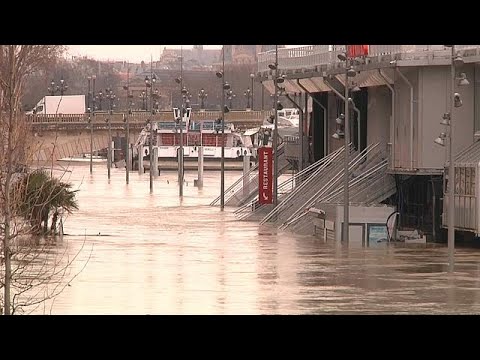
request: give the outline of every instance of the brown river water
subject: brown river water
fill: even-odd
[[[238,221],[233,214],[234,208],[226,208],[224,212],[208,205],[220,192],[220,172],[205,171],[203,190],[193,187],[197,171],[186,171],[183,200],[179,198],[176,171],[164,172],[155,180],[153,194],[149,190],[149,174],[130,173],[130,185],[125,184],[124,169],[112,169],[109,182],[105,164],[95,164],[92,176],[87,164],[69,165],[63,179],[73,183],[78,192],[80,210],[67,218],[64,224],[65,237],[61,246],[72,256],[78,254],[70,269],[70,278],[78,274],[58,297],[33,310],[34,314],[349,314],[435,314],[480,313],[480,249],[469,247],[456,248],[455,274],[447,274],[447,247],[442,244],[386,244],[373,248],[350,248],[323,242],[313,236],[299,236],[253,222]],[[226,188],[242,174],[238,171],[228,171],[226,175]]]

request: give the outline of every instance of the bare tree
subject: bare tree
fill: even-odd
[[[21,101],[27,76],[58,57],[64,50],[63,46],[51,45],[0,45],[0,147],[1,151],[0,160],[0,236],[1,240],[0,257],[0,289],[3,288],[3,300],[0,304],[0,313],[8,315],[22,312],[29,307],[37,305],[59,294],[68,283],[63,281],[68,272],[69,267],[77,254],[70,260],[66,247],[62,249],[44,237],[45,233],[40,239],[37,223],[34,218],[40,214],[46,228],[52,207],[58,211],[53,211],[55,223],[59,217],[58,209],[63,207],[58,205],[59,198],[68,195],[68,186],[63,192],[60,180],[45,178],[32,186],[32,155],[35,150],[31,146],[29,125],[21,109]]]

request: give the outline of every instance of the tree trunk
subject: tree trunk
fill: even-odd
[[[58,216],[59,214],[57,210],[56,209],[52,217],[51,232],[54,236],[57,232],[56,231],[57,226]]]
[[[49,212],[45,210],[43,210],[42,213],[42,220],[41,220],[43,223],[43,235],[46,235],[48,232],[48,222]]]

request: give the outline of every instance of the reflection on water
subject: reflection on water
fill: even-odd
[[[86,267],[53,303],[51,314],[299,314],[354,313],[480,313],[480,250],[471,248],[456,249],[456,273],[450,277],[446,271],[447,251],[444,245],[393,245],[366,249],[349,249],[323,243],[311,236],[297,236],[253,223],[236,221],[230,208],[223,212],[207,205],[219,194],[219,172],[204,172],[204,188],[200,190],[192,185],[197,172],[186,172],[183,200],[178,198],[177,172],[163,172],[155,181],[153,194],[149,194],[149,174],[130,173],[130,184],[126,186],[124,170],[113,169],[110,183],[103,164],[96,165],[92,177],[87,164],[73,167],[66,177],[81,190],[78,194],[80,211],[69,217],[64,225],[69,252],[74,255],[85,241],[85,246],[71,273],[84,266],[84,258],[91,257]],[[226,172],[226,186],[238,178],[240,172]],[[48,306],[35,312],[50,312]]]

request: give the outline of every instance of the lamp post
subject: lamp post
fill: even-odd
[[[224,209],[224,205],[225,179],[224,177],[225,163],[224,159],[225,155],[225,144],[224,140],[225,118],[226,109],[225,102],[225,91],[230,90],[230,85],[224,80],[225,60],[224,53],[224,49],[222,52],[222,71],[216,72],[216,76],[221,80],[221,131],[222,135],[221,140],[221,176],[220,203],[221,211],[225,210]]]
[[[146,101],[147,93],[143,90],[142,90],[139,96],[139,97],[142,101],[142,110],[146,111],[147,110],[146,105]]]
[[[65,82],[65,81],[62,76],[60,80],[60,84],[59,88],[60,94],[62,97],[67,90],[68,90],[68,86]]]
[[[184,170],[183,159],[183,120],[186,113],[185,104],[187,97],[188,91],[183,85],[183,79],[184,78],[180,77],[175,79],[176,83],[180,85],[181,93],[181,106],[179,110],[179,116],[178,120],[180,128],[180,145],[178,155],[178,166],[179,174],[178,172],[179,190],[179,196],[183,197],[183,178],[184,180],[183,174]],[[183,71],[183,65],[182,67],[182,73]]]
[[[129,136],[130,138],[129,129],[129,116],[132,112],[131,107],[132,103],[130,99],[134,97],[129,91],[129,68],[127,74],[127,85],[123,86],[123,89],[126,90],[126,105],[127,111],[125,114],[124,118],[126,134],[126,149],[125,153],[126,169],[126,184],[129,185],[129,175],[131,163],[130,158],[130,149]]]
[[[98,106],[98,110],[102,111],[102,104],[104,97],[104,95],[102,91],[99,91],[99,92],[96,97],[96,101],[97,99],[99,104]]]
[[[148,88],[151,87],[150,80],[148,76],[146,76],[145,79],[145,104],[144,108],[146,112],[148,109]]]
[[[54,80],[52,80],[49,87],[48,86],[47,90],[51,96],[54,96],[55,94],[59,89],[59,87],[55,85],[55,84]]]
[[[270,96],[272,103],[272,109],[275,109],[275,106],[276,98],[274,94],[270,94]]]
[[[93,127],[95,112],[95,88],[96,74],[91,76],[87,77],[88,83],[88,103],[87,112],[89,113],[90,133],[90,176],[93,172]],[[90,93],[90,83],[92,83],[92,90]],[[89,103],[91,98],[91,104]]]
[[[112,145],[111,122],[111,118],[109,117],[108,116],[106,121],[108,124],[108,149],[107,164],[107,168],[108,180],[110,180],[111,174],[111,169],[113,158],[112,153],[114,150],[112,149]],[[116,98],[116,96],[111,88],[107,88],[105,91],[105,95],[107,99],[109,102],[109,115],[113,115],[113,109],[115,106],[114,102]]]
[[[345,146],[344,167],[344,215],[342,241],[346,244],[348,244],[349,238],[349,191],[348,187],[349,181],[349,153],[350,135],[349,112],[349,77],[355,76],[356,72],[350,64],[347,52],[338,54],[338,58],[345,62],[345,92],[344,125]],[[347,46],[345,46],[345,50],[347,50]]]
[[[253,97],[252,92],[250,88],[247,88],[247,89],[244,93],[245,98],[246,96],[247,102],[246,108],[247,110],[251,109],[250,100]]]
[[[254,80],[255,76],[252,72],[250,75],[251,83],[251,109],[254,110]]]
[[[62,97],[67,90],[68,90],[68,86],[62,76],[60,80],[60,85],[56,85],[53,79],[50,84],[50,85],[47,89],[49,93],[52,96],[56,94],[54,93],[60,92],[60,94]]]
[[[455,222],[454,213],[455,209],[454,202],[455,176],[454,167],[453,144],[454,135],[453,122],[453,113],[456,94],[454,90],[455,84],[455,45],[452,45],[451,50],[451,79],[450,110],[449,144],[448,152],[449,156],[448,188],[449,197],[448,208],[449,206],[448,215],[448,242],[449,264],[449,272],[453,272],[454,266],[454,257],[455,235]]]
[[[150,139],[149,142],[149,158],[150,166],[149,177],[150,193],[154,192],[153,191],[153,179],[154,175],[158,170],[157,164],[156,166],[157,161],[153,161],[155,156],[153,147],[154,137],[154,125],[153,116],[155,113],[154,107],[153,96],[154,86],[156,82],[156,75],[152,73],[150,79],[147,75],[145,78],[145,84],[146,88],[145,93],[145,100],[146,98],[145,108],[148,109],[148,102],[147,98],[148,94],[148,88],[150,88],[150,112],[153,118],[149,122]]]
[[[278,179],[278,150],[277,152],[278,144],[278,114],[279,106],[278,95],[278,84],[284,82],[284,77],[279,77],[278,60],[278,45],[275,45],[275,63],[268,65],[270,69],[274,71],[273,81],[274,83],[273,106],[275,113],[274,123],[273,144],[274,158],[273,181],[273,203],[275,208],[278,204],[278,193],[277,189]]]
[[[200,110],[205,110],[205,102],[204,104],[205,97],[206,99],[208,95],[203,88],[199,91],[198,97],[200,98],[201,102],[200,106]]]
[[[456,66],[460,66],[464,64],[462,57],[456,54],[455,45],[445,45],[445,47],[451,47],[451,89],[449,108],[449,112],[444,114],[441,123],[448,128],[448,133],[442,132],[439,137],[435,139],[435,143],[444,146],[446,137],[448,140],[448,180],[447,184],[448,200],[448,217],[447,221],[448,231],[448,252],[449,264],[448,271],[453,273],[454,267],[455,235],[455,176],[455,168],[453,151],[454,137],[454,108],[463,106],[460,94],[455,91],[455,83],[458,79],[458,86],[469,85],[465,73],[460,73],[458,77],[456,75]]]
[[[230,88],[226,93],[227,98],[229,101],[229,108],[232,109],[233,109],[233,98],[237,97],[236,96]]]

